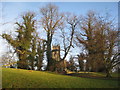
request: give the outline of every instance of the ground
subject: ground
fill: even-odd
[[[76,75],[74,76],[73,74],[73,76],[69,74],[70,75],[61,75],[53,73],[40,71],[25,70],[19,69],[3,68],[2,71],[2,87],[5,88],[118,88],[118,83],[119,83],[118,80],[119,79],[111,79],[95,78],[85,78],[81,77],[77,74],[80,77],[75,77]]]

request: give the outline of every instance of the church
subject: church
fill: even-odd
[[[58,45],[54,46],[52,46],[52,59],[58,61],[60,61],[60,46]]]

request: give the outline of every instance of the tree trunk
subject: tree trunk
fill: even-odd
[[[111,78],[112,77],[110,72],[112,71],[108,69],[106,71],[106,76],[107,78]]]
[[[19,61],[17,62],[18,66],[18,68],[23,69],[27,69],[28,68],[28,64],[26,60],[26,54],[19,54]]]
[[[41,71],[42,65],[42,59],[40,55],[39,56],[38,60],[39,59],[38,61],[38,65],[37,66],[39,71]]]
[[[46,52],[47,56],[47,60],[48,62],[46,70],[49,71],[50,71],[50,68],[52,63],[51,59],[52,61],[52,59],[51,46],[51,42],[48,41],[47,46],[47,54]]]
[[[32,60],[32,63],[31,67],[32,65],[32,70],[34,70],[34,63],[33,59],[34,61],[34,57]]]

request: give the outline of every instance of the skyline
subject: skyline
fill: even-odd
[[[94,2],[53,2],[53,4],[57,5],[59,8],[60,12],[71,12],[78,15],[86,15],[87,11],[92,10],[93,10],[101,14],[101,11],[103,15],[107,12],[108,12],[113,15],[112,16],[116,18],[117,21],[118,19],[118,3],[116,2],[98,2],[100,3]],[[0,35],[3,32],[8,31],[10,31],[14,32],[15,30],[15,25],[12,25],[16,22],[14,21],[19,21],[19,18],[22,13],[26,11],[30,11],[29,10],[37,12],[37,15],[41,14],[39,12],[39,8],[47,4],[49,2],[38,2],[40,3],[36,2],[3,2],[2,5],[3,10],[2,11],[3,15],[2,13],[3,18],[2,18],[3,20],[1,21],[7,22],[11,22],[9,23],[4,26],[3,25],[0,31]],[[0,43],[2,47],[0,47],[0,53],[4,54],[3,53],[6,49],[5,40],[1,40],[1,37],[0,39]],[[73,51],[70,53],[74,55],[79,52],[81,50],[70,49]],[[8,29],[8,28],[12,28],[9,30]],[[69,54],[67,58],[68,58],[70,54]],[[39,17],[38,17],[39,19],[41,18]],[[74,53],[75,52],[77,53]]]

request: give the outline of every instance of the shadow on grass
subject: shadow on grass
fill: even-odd
[[[84,72],[80,73],[71,73],[66,75],[71,76],[72,76],[85,78],[98,79],[111,80],[116,80],[114,81],[119,80],[120,80],[120,77],[116,77],[106,78],[106,76],[105,75],[101,75],[93,73],[89,72],[91,73],[87,72]]]

